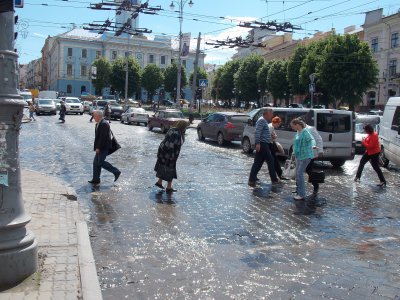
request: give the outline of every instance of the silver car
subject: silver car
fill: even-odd
[[[57,110],[55,102],[51,99],[36,99],[36,115],[47,114],[57,115]]]
[[[129,107],[121,116],[121,123],[125,123],[131,124],[133,123],[137,125],[140,125],[140,123],[144,124],[144,126],[147,126],[148,122],[148,118],[149,116],[147,112],[142,108]]]

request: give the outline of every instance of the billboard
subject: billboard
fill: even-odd
[[[191,33],[183,33],[182,35],[181,52],[181,58],[186,58],[188,56],[190,48],[190,45]]]

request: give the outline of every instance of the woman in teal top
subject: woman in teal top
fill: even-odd
[[[295,135],[293,148],[294,154],[296,158],[296,175],[297,195],[293,197],[296,200],[304,200],[305,194],[306,194],[305,187],[304,174],[307,167],[310,162],[314,157],[314,153],[313,149],[316,147],[316,143],[312,135],[308,130],[304,121],[297,119],[293,119],[291,122],[291,126],[293,130],[297,131],[297,134]]]

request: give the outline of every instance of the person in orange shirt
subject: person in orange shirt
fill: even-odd
[[[361,159],[359,165],[354,181],[360,181],[363,169],[366,164],[369,160],[371,165],[377,174],[380,180],[380,183],[376,185],[382,187],[386,186],[386,181],[382,172],[379,165],[379,157],[381,150],[381,148],[378,135],[375,131],[372,125],[368,124],[364,126],[364,131],[367,133],[367,137],[363,138],[362,143],[366,149],[366,150]]]

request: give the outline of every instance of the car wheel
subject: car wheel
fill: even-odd
[[[83,115],[83,112],[81,112],[80,115]]]
[[[147,127],[147,123],[144,123],[144,126]]]
[[[342,167],[345,163],[345,160],[332,160],[330,161],[333,167],[336,168]]]
[[[251,149],[251,144],[249,139],[250,138],[247,137],[243,138],[242,143],[242,148],[243,152],[251,154],[253,151],[252,147]]]
[[[225,142],[224,137],[222,133],[223,132],[219,132],[217,135],[217,141],[218,145],[222,146]]]
[[[123,125],[124,122],[122,118],[121,117],[120,123],[122,123]]]
[[[197,130],[198,138],[200,141],[204,141],[205,139],[205,137],[204,136],[201,128],[198,128]]]
[[[150,132],[153,128],[151,125],[148,125],[148,129]]]
[[[381,159],[383,163],[383,167],[386,168],[387,168],[389,164],[389,160],[385,157],[384,150],[383,146],[381,149],[380,155],[380,159]]]
[[[37,114],[35,115],[40,116],[40,113],[38,112],[35,113]]]

